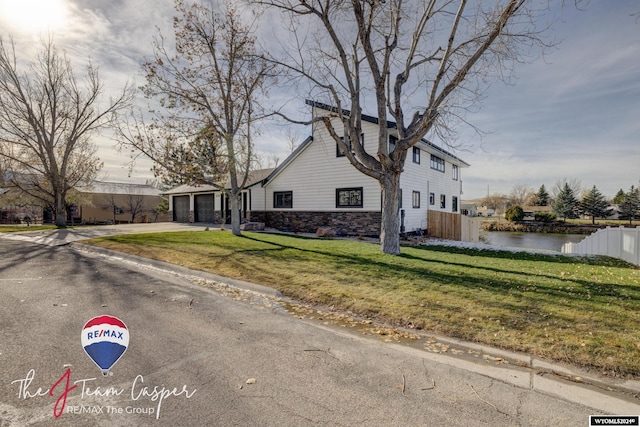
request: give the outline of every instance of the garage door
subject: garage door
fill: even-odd
[[[176,222],[189,222],[189,196],[173,196],[173,220]]]
[[[196,195],[194,199],[195,221],[196,222],[214,223],[214,194],[207,194],[205,195]]]

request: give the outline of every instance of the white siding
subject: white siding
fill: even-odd
[[[361,173],[350,164],[347,157],[336,157],[336,144],[322,123],[316,123],[313,127],[313,141],[294,159],[267,183],[263,193],[259,195],[258,186],[252,189],[252,210],[279,210],[273,208],[273,192],[292,191],[293,195],[292,211],[338,211],[345,210],[381,211],[381,190],[377,181]],[[452,201],[454,196],[458,198],[458,211],[460,213],[462,168],[468,166],[462,162],[458,164],[458,180],[453,180],[453,164],[457,159],[421,141],[417,146],[420,150],[420,164],[413,163],[413,150],[409,150],[400,184],[402,191],[402,208],[405,212],[405,231],[410,232],[420,229],[426,229],[428,210],[452,212]],[[363,208],[336,208],[336,188],[363,187]],[[378,149],[378,125],[363,121],[365,148],[369,153],[376,153]],[[445,160],[445,172],[431,169],[431,153]],[[420,208],[413,208],[412,199],[414,190],[420,192]],[[440,208],[440,195],[446,195],[446,205],[444,209]],[[435,193],[435,205],[429,205],[429,193]],[[325,110],[314,108],[314,115],[328,114]],[[334,126],[341,131],[340,123],[334,118]]]
[[[273,193],[281,191],[293,191],[293,205],[292,210],[311,211],[357,210],[370,211],[379,211],[381,207],[381,191],[378,182],[356,170],[346,157],[336,157],[336,144],[322,124],[315,124],[314,129],[314,139],[306,149],[278,175],[267,184],[265,197],[267,210],[273,210]],[[363,187],[363,208],[336,208],[336,189],[343,188],[358,188]],[[377,135],[374,125],[366,123],[364,127],[365,145],[369,151],[371,146],[377,146]]]

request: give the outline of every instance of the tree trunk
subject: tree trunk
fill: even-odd
[[[382,192],[382,212],[380,237],[381,243],[381,249],[383,253],[396,255],[400,254],[400,227],[399,204],[399,191],[400,173],[389,173],[380,181]]]
[[[234,235],[239,236],[241,235],[240,224],[241,226],[240,210],[239,206],[240,194],[239,192],[234,192],[232,191],[230,195],[231,220],[232,232]]]
[[[66,212],[65,199],[64,194],[58,192],[55,196],[55,204],[54,208],[55,212],[55,225],[58,227],[66,227]]]

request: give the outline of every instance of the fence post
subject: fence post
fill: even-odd
[[[637,226],[635,230],[636,232],[634,249],[635,255],[635,264],[640,266],[640,226]]]

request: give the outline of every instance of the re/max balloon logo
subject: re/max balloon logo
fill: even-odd
[[[72,380],[71,368],[67,368],[62,375],[49,387],[38,387],[34,385],[36,370],[31,368],[24,377],[10,382],[18,386],[17,398],[21,400],[52,397],[56,399],[53,409],[53,417],[58,418],[65,413],[69,414],[120,415],[152,415],[159,419],[163,402],[170,398],[190,399],[197,391],[185,385],[173,387],[153,385],[142,375],[137,375],[128,388],[130,393],[125,393],[126,387],[122,387],[123,382],[119,381],[118,387],[100,385],[96,386],[98,378],[85,378]],[[114,365],[123,355],[129,344],[129,329],[118,317],[103,315],[91,319],[82,327],[81,338],[82,346],[89,357],[106,376]],[[73,392],[79,393],[79,400],[74,401],[75,405],[67,405],[67,400]],[[108,404],[96,404],[96,399],[108,398]],[[92,405],[81,404],[85,398],[92,398]],[[139,406],[144,401],[153,402],[154,406]]]
[[[105,315],[91,318],[83,327],[81,338],[82,345],[86,353],[101,370],[105,377],[111,368],[122,356],[128,347],[129,343],[129,332],[127,327],[121,320],[116,317]]]

